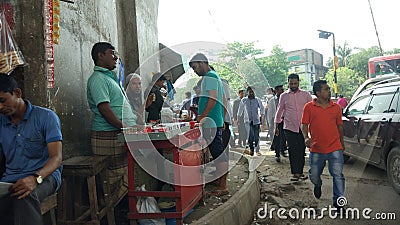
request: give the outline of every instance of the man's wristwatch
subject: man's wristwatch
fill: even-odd
[[[41,176],[36,173],[32,175],[36,178],[37,183],[40,184],[44,181],[43,180],[42,176]]]

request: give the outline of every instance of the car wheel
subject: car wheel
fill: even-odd
[[[397,193],[400,194],[400,148],[398,148],[396,147],[391,150],[388,156],[387,163],[387,174],[389,182]]]

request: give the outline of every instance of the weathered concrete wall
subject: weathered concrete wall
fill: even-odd
[[[93,69],[94,65],[90,54],[93,44],[99,41],[107,41],[112,43],[121,53],[127,74],[134,71],[149,56],[157,52],[158,48],[157,20],[158,0],[145,1],[141,0],[134,1],[118,0],[94,0],[76,1],[72,4],[61,1],[60,39],[59,44],[54,46],[55,72],[55,89],[47,89],[45,59],[43,1],[21,0],[9,0],[15,11],[15,37],[21,49],[28,64],[25,68],[24,85],[24,94],[32,103],[50,108],[56,111],[61,121],[64,139],[63,146],[64,159],[76,155],[86,155],[91,154],[90,145],[90,133],[92,113],[91,113],[86,100],[86,83]],[[158,60],[151,60],[148,71],[158,71]]]
[[[136,7],[135,1],[117,1],[116,5],[118,17],[118,33],[123,34],[118,36],[119,42],[119,46],[118,50],[123,61],[126,74],[127,75],[130,73],[135,71],[139,66],[139,55],[137,54],[139,47],[138,48],[137,23],[136,23],[137,19],[135,15]],[[129,32],[125,31],[129,30]]]
[[[138,53],[140,65],[140,74],[143,78],[142,83],[144,87],[148,86],[151,80],[152,74],[160,71],[159,56],[158,52],[159,50],[159,46],[155,44],[154,40],[158,40],[158,31],[157,27],[158,13],[158,7],[159,1],[157,0],[147,1],[141,0],[136,1],[137,25],[138,49]]]
[[[92,114],[89,109],[86,99],[86,83],[88,78],[92,72],[94,64],[91,58],[91,49],[94,43],[101,41],[107,41],[118,47],[118,42],[116,24],[116,12],[115,1],[103,0],[86,0],[84,1],[77,1],[73,4],[65,3],[61,2],[60,39],[60,44],[54,46],[55,60],[55,88],[48,93],[50,107],[55,109],[60,118],[62,125],[64,140],[64,153],[67,157],[71,155],[90,154],[89,139]]]
[[[44,6],[42,1],[16,0],[10,2],[14,10],[14,19],[15,23],[13,31],[14,37],[19,47],[22,51],[25,59],[28,65],[24,68],[26,76],[24,76],[24,95],[28,97],[29,95],[29,100],[34,104],[45,105],[47,92],[46,88],[45,61],[45,53],[43,25],[43,8]]]

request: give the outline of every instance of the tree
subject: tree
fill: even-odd
[[[227,46],[227,50],[220,53],[220,56],[223,58],[231,57],[236,58],[249,58],[254,59],[255,57],[264,53],[264,50],[255,48],[255,44],[254,42],[244,43],[238,42],[234,42],[232,43],[228,43]]]
[[[364,77],[364,78],[368,78],[368,60],[373,57],[379,56],[380,54],[380,50],[378,46],[374,46],[367,49],[361,48],[356,48],[360,51],[358,53],[350,55],[348,58],[348,67]]]
[[[213,65],[216,70],[220,76],[220,77],[225,79],[228,81],[230,88],[231,93],[237,93],[237,90],[240,88],[244,88],[245,86],[243,80],[244,80],[241,74],[239,74],[237,70],[236,71],[234,67],[231,67],[225,64],[226,63],[217,62],[215,63],[213,63]]]
[[[343,94],[347,99],[351,98],[356,90],[366,79],[362,74],[360,74],[353,70],[347,67],[339,67],[336,72],[337,72],[337,78],[338,88],[339,94]],[[334,85],[333,78],[334,70],[332,69],[331,68],[325,76],[325,78],[332,89],[333,92],[333,83]]]
[[[351,55],[352,50],[349,46],[346,40],[343,45],[343,46],[338,45],[337,48],[337,52],[339,64],[339,67],[343,67],[347,66],[348,57]]]
[[[254,46],[254,42],[246,43],[235,42],[227,44],[227,49],[221,52],[219,56],[222,60],[216,63],[216,69],[221,77],[229,81],[230,86],[233,90],[237,90],[240,88],[244,88],[248,86],[254,86],[258,94],[265,92],[265,77],[262,70],[260,69],[257,57],[265,52],[261,49],[259,49]]]
[[[267,87],[273,87],[279,84],[285,84],[289,65],[287,59],[287,55],[279,45],[275,45],[271,51],[271,55],[266,57],[260,57],[264,52],[263,50],[255,48],[254,42],[244,43],[235,42],[227,44],[227,49],[220,54],[220,56],[223,60],[217,63],[218,71],[222,78],[227,79],[230,84],[230,87],[236,90],[239,88],[247,87],[249,85],[254,86],[258,95],[263,96]]]
[[[395,48],[392,50],[384,53],[387,54],[399,54],[400,53],[400,49],[399,48]]]
[[[264,73],[270,87],[273,87],[277,85],[281,85],[286,83],[289,67],[289,63],[287,57],[287,53],[283,51],[283,50],[279,45],[275,45],[271,51],[271,55],[260,59],[258,61],[260,67]]]

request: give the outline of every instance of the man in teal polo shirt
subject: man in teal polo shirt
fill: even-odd
[[[203,53],[198,53],[190,60],[189,64],[196,74],[202,77],[201,86],[201,94],[199,98],[197,122],[198,121],[202,123],[202,134],[207,142],[209,149],[217,168],[216,171],[216,176],[219,177],[217,181],[218,189],[210,194],[217,196],[225,195],[229,193],[226,185],[226,181],[228,169],[228,157],[224,149],[222,138],[222,134],[224,127],[224,116],[225,112],[224,107],[224,91],[222,81],[216,72],[210,68],[207,57]]]
[[[14,78],[5,74],[0,74],[0,162],[5,162],[5,172],[0,174],[0,182],[13,183],[8,193],[0,198],[0,224],[29,225],[43,224],[40,208],[40,202],[48,196],[54,193],[60,187],[61,181],[62,141],[62,137],[59,118],[54,112],[48,109],[32,105],[28,100],[22,99],[22,91],[18,86]]]
[[[97,131],[115,131],[120,129],[125,126],[132,126],[136,124],[136,117],[132,111],[126,96],[125,92],[119,83],[117,75],[114,70],[118,59],[115,49],[110,43],[100,42],[94,45],[92,51],[92,57],[95,64],[94,71],[90,77],[87,84],[87,98],[90,108],[95,115],[92,126],[92,130]]]
[[[113,71],[116,67],[118,57],[114,48],[110,43],[100,42],[93,46],[91,54],[95,65],[94,70],[87,83],[87,98],[89,106],[94,115],[91,134],[91,142],[92,150],[95,155],[106,155],[110,157],[111,164],[108,170],[108,178],[112,177],[113,183],[108,183],[111,185],[118,182],[127,182],[127,170],[121,170],[122,166],[127,168],[127,159],[123,144],[118,142],[117,137],[123,127],[136,125],[136,116],[133,112],[123,88],[118,81],[117,74]],[[113,196],[117,201],[127,191],[127,186],[121,186],[118,190],[114,190]],[[121,179],[114,179],[117,177]]]

